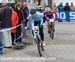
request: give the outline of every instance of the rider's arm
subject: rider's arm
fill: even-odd
[[[49,20],[49,16],[48,18],[46,11],[44,14],[44,17],[47,19],[45,20]]]
[[[44,17],[43,13],[36,12],[38,13],[38,16],[41,23],[39,24],[43,25],[43,15]]]
[[[32,20],[32,30],[34,27],[34,20]]]
[[[43,25],[43,14],[41,14],[40,18],[41,16],[41,25]]]
[[[55,14],[56,19],[57,17],[57,12],[51,10],[50,13]]]
[[[41,18],[41,25],[43,25],[43,18]]]
[[[57,14],[58,13],[54,12],[56,17],[57,19]]]
[[[31,15],[30,15],[26,18],[30,21],[31,21],[32,25],[31,23],[32,26],[32,30],[34,27],[34,20],[33,20]]]
[[[47,17],[45,12],[44,15],[45,19]]]

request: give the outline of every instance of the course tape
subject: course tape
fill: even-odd
[[[20,24],[16,26],[11,28],[5,29],[0,30],[0,32],[4,32],[9,31],[13,29],[23,25],[24,24]],[[14,42],[15,44],[17,40],[23,37],[23,31],[20,36],[17,38],[15,38]],[[25,30],[26,29],[28,28],[23,26]],[[3,46],[1,47],[0,48],[1,48],[5,47]]]
[[[0,32],[1,32],[9,31],[16,28],[22,25],[23,24],[20,24],[16,26],[11,28],[5,29],[0,30]]]
[[[0,32],[4,32],[9,31],[16,28],[20,26],[22,26],[22,24],[20,24],[11,28],[5,29],[0,30]],[[21,34],[18,38],[13,41],[15,42],[23,36],[23,34]],[[4,48],[2,47],[0,47],[0,48]]]

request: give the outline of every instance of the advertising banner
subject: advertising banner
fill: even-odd
[[[59,11],[61,12],[57,12],[57,18],[63,20],[75,20],[75,11]],[[55,18],[55,15],[54,16]]]

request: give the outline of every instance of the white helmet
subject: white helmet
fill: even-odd
[[[45,10],[45,12],[49,12],[50,11],[50,7],[46,7]]]

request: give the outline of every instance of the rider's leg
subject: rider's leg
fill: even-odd
[[[44,38],[43,27],[43,26],[39,28],[39,31],[40,33],[39,32],[41,39],[42,44],[43,42],[43,46],[45,46]]]
[[[32,29],[32,34],[34,37],[34,33]]]
[[[44,35],[43,31],[43,27],[42,25],[39,29],[39,32],[42,42],[44,42]]]
[[[47,21],[47,25],[48,33],[50,33],[50,26],[49,21]]]
[[[54,21],[53,25],[54,33],[55,31],[55,23]]]

